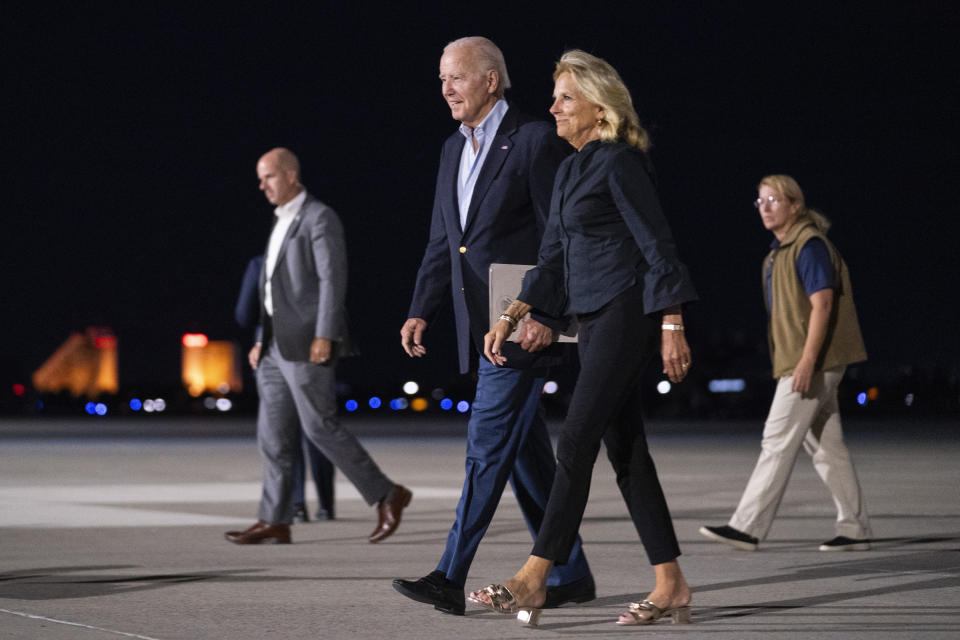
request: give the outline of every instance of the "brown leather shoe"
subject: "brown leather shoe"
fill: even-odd
[[[413,493],[401,485],[396,485],[392,491],[389,499],[381,501],[378,506],[378,524],[369,537],[369,543],[377,543],[389,537],[397,528],[401,520],[401,515],[404,508],[409,505]]]
[[[261,520],[244,531],[229,531],[225,533],[225,538],[229,541],[236,544],[259,544],[263,543],[284,544],[290,544],[291,540],[290,529],[289,525],[283,524],[274,525]]]

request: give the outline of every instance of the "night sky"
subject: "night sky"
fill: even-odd
[[[487,35],[503,49],[514,87],[506,97],[526,112],[548,119],[553,63],[567,48],[582,48],[607,59],[621,73],[652,136],[662,201],[702,299],[686,313],[695,361],[717,360],[740,344],[763,346],[765,321],[760,290],[760,263],[771,240],[751,205],[757,182],[766,173],[790,173],[805,189],[808,203],[834,220],[831,235],[849,264],[871,363],[876,371],[940,365],[956,369],[960,356],[957,305],[958,101],[960,10],[945,2],[795,4],[796,8],[756,9],[741,3],[622,3],[620,10],[601,3],[503,4],[468,12],[458,3],[307,3],[301,11],[238,3],[230,12],[140,7],[97,9],[96,4],[2,9],[5,174],[2,380],[28,376],[71,332],[92,325],[111,326],[120,339],[121,385],[177,384],[180,334],[192,330],[249,344],[249,336],[233,324],[233,307],[245,263],[264,248],[273,213],[256,186],[255,162],[264,151],[282,144],[299,154],[307,189],[337,210],[344,222],[350,255],[350,315],[363,356],[346,370],[357,379],[456,375],[451,315],[443,318],[427,334],[428,359],[412,363],[400,349],[399,335],[426,240],[440,144],[456,127],[440,94],[436,68],[445,42],[466,35]]]

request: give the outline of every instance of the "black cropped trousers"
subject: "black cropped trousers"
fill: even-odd
[[[680,549],[654,463],[648,451],[641,411],[641,382],[644,366],[659,345],[660,315],[647,316],[643,312],[642,288],[636,284],[595,312],[577,316],[580,322],[578,349],[581,367],[566,419],[559,437],[557,453],[557,469],[543,522],[532,551],[533,555],[565,564],[575,542],[589,495],[592,472],[602,440],[615,472],[618,485],[651,564],[659,564],[673,560],[680,555]]]

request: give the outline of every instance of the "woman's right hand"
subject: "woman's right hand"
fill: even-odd
[[[500,319],[484,337],[484,356],[492,363],[498,366],[502,366],[507,360],[501,353],[501,346],[511,334],[515,328],[513,324],[507,320]]]

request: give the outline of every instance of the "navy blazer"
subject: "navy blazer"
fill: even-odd
[[[489,329],[489,267],[491,263],[534,264],[549,211],[549,203],[557,168],[573,148],[557,136],[554,125],[525,116],[510,106],[504,116],[478,177],[466,219],[465,229],[461,229],[457,191],[458,171],[465,138],[459,131],[448,137],[442,148],[428,242],[418,275],[408,317],[418,317],[432,323],[448,293],[452,292],[461,373],[467,373],[471,363],[471,341],[478,353],[482,353],[483,336]],[[528,353],[513,342],[503,347],[510,367],[546,366],[558,363],[561,353],[557,344],[539,352]],[[538,316],[539,320],[558,327],[565,322]]]
[[[259,286],[260,273],[263,267],[264,255],[258,255],[250,260],[244,273],[235,308],[235,319],[238,325],[243,328],[252,328],[259,322],[261,305]]]

